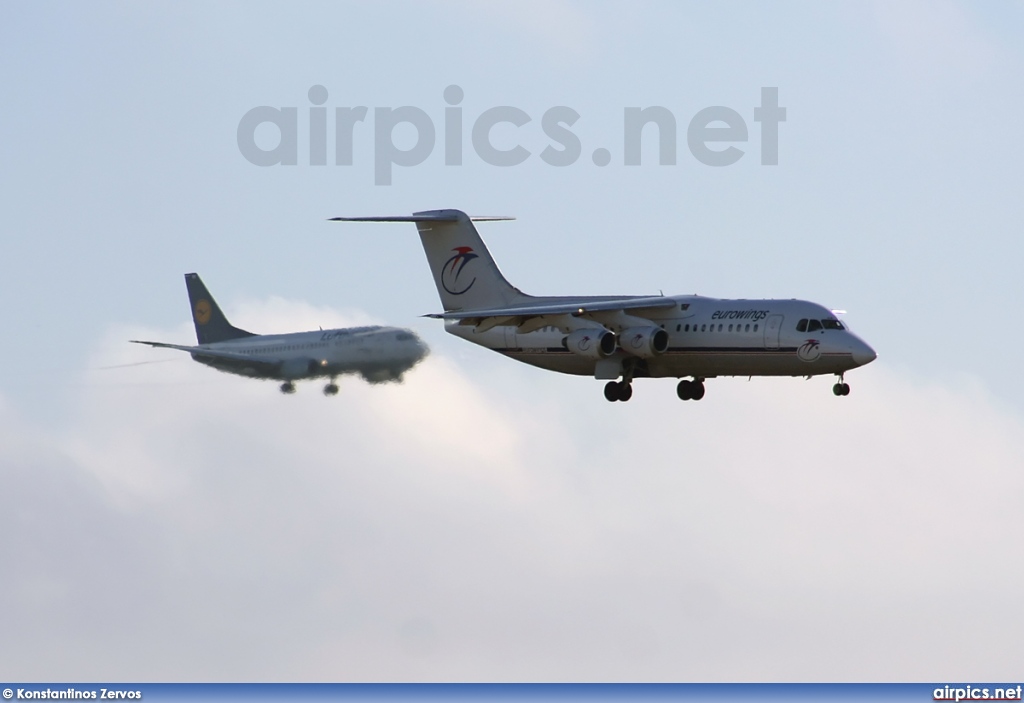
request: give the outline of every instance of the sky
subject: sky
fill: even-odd
[[[1024,107],[1024,7],[1018,3],[589,3],[566,1],[480,4],[451,0],[428,3],[5,3],[0,9],[0,299],[6,301],[0,385],[0,616],[2,680],[331,681],[949,681],[1019,677],[1024,579],[1024,380],[1018,375],[1022,145],[1012,131]],[[680,403],[670,380],[638,380],[630,403],[606,403],[600,382],[534,370],[452,337],[423,315],[440,309],[412,224],[332,224],[327,217],[402,214],[439,207],[518,218],[479,227],[510,282],[532,294],[666,294],[809,299],[837,309],[880,358],[847,376],[852,395],[834,398],[830,379],[711,379],[701,403]],[[225,376],[174,353],[127,344],[137,337],[189,344],[194,338],[181,274],[198,270],[234,324],[262,333],[382,322],[415,329],[433,351],[400,385],[344,380],[335,399],[308,383],[286,398],[273,385]],[[255,166],[239,146],[243,115],[262,107],[296,110],[295,165]],[[734,110],[748,131],[735,164],[708,167],[687,146],[688,124],[706,107]],[[640,165],[625,165],[625,110],[662,106],[676,121],[675,163],[661,165],[653,127],[645,129]],[[473,127],[493,108],[518,108],[530,121],[492,127],[491,145],[530,152],[518,166],[492,166],[473,145]],[[561,149],[542,119],[551,108],[571,108],[581,155],[565,167],[545,162],[544,148]],[[754,113],[769,87],[787,113],[778,130],[778,165],[761,164],[765,139]],[[367,117],[353,126],[352,164],[335,164],[335,109],[363,107]],[[310,164],[312,97],[326,107],[326,165]],[[386,122],[408,105],[433,124],[434,146],[421,154],[423,131]],[[380,156],[410,150],[421,163],[392,166],[390,185],[380,184]],[[249,134],[260,150],[273,152],[279,134],[267,123]],[[461,108],[461,141],[447,132],[446,109]],[[462,142],[462,164],[446,164],[447,147]]]

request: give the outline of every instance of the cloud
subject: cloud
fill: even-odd
[[[1024,437],[1020,419],[967,379],[921,384],[878,364],[850,376],[851,397],[834,398],[827,379],[714,379],[701,403],[677,401],[671,381],[640,379],[632,402],[608,404],[594,381],[548,374],[472,348],[484,373],[472,377],[437,350],[400,385],[371,386],[350,378],[337,398],[324,398],[317,384],[304,384],[295,396],[282,396],[273,385],[225,376],[188,361],[136,366],[91,376],[68,429],[29,428],[0,402],[1,616],[18,635],[0,643],[0,675],[8,679],[241,680],[917,680],[1006,677],[1021,660],[1019,595],[1024,583],[1017,542],[1024,526]],[[126,338],[187,339],[190,329],[112,331],[95,352],[96,363],[148,361],[164,352],[124,344]],[[238,323],[273,332],[281,321],[309,325],[308,306],[278,301],[252,305]],[[312,317],[343,324],[347,315],[320,309]]]

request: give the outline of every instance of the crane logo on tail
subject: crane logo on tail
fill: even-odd
[[[444,263],[441,273],[441,283],[445,291],[452,295],[461,295],[468,291],[476,281],[475,277],[467,283],[460,278],[467,264],[480,256],[472,252],[472,248],[467,246],[453,247],[455,254]]]
[[[210,302],[204,299],[202,299],[196,302],[194,309],[195,321],[202,325],[207,324],[210,320],[212,310]]]

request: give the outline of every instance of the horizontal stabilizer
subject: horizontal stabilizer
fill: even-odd
[[[425,214],[405,216],[354,217],[339,217],[329,218],[329,221],[370,222],[458,222],[459,216],[450,210],[454,214],[443,213]],[[506,221],[516,219],[509,216],[471,216],[470,221]]]

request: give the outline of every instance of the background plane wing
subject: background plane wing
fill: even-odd
[[[460,319],[502,317],[533,317],[547,315],[569,314],[577,316],[590,312],[630,310],[674,307],[677,303],[674,299],[661,296],[650,296],[593,301],[581,300],[570,300],[547,303],[537,303],[506,307],[456,311],[429,314],[424,316],[437,319]]]
[[[243,362],[248,366],[257,369],[265,369],[270,370],[278,367],[281,362],[262,360],[242,353],[212,349],[202,346],[193,346],[138,340],[128,340],[133,343],[148,345],[153,347],[174,349],[188,352],[197,356]]]

